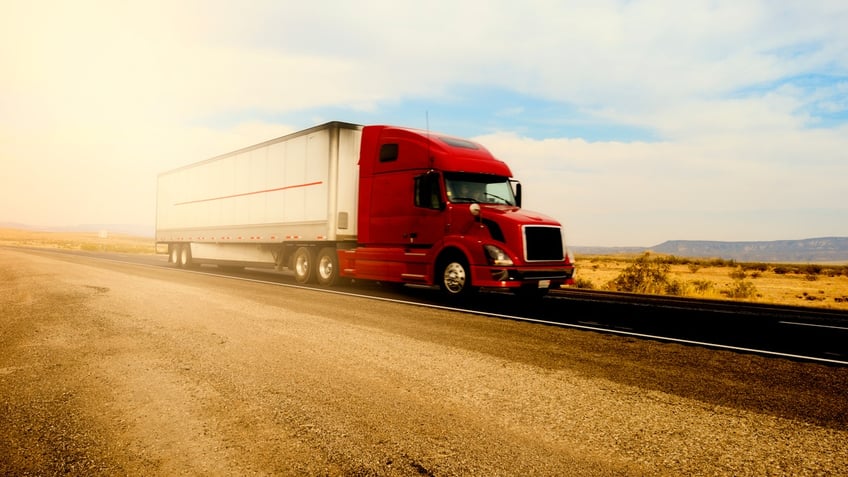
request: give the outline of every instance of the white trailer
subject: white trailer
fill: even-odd
[[[156,242],[168,244],[169,261],[185,267],[201,263],[240,266],[292,266],[291,260],[300,248],[330,246],[334,249],[356,244],[357,235],[358,165],[362,126],[340,122],[331,122],[160,174],[158,178],[157,197]]]

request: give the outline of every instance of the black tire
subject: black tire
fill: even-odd
[[[300,247],[296,250],[292,260],[292,268],[294,272],[296,281],[303,284],[311,283],[315,281],[315,274],[314,257],[311,248],[307,247]]]
[[[332,286],[338,283],[339,279],[339,266],[337,250],[335,248],[327,247],[320,250],[317,257],[315,270],[317,281],[321,286]]]
[[[469,265],[463,257],[459,256],[450,256],[443,260],[438,268],[438,272],[437,279],[439,286],[443,293],[450,297],[461,297],[466,296],[472,293],[474,289],[471,285],[471,277]]]
[[[169,263],[179,266],[179,262],[180,246],[177,244],[171,244],[169,251]]]

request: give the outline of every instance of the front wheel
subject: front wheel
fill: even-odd
[[[449,296],[454,297],[465,296],[472,292],[470,269],[465,259],[461,257],[451,257],[442,262],[438,279],[440,289]]]

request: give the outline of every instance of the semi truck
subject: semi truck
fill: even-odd
[[[460,137],[411,128],[383,125],[362,125],[333,121],[159,174],[157,182],[156,235],[157,249],[167,250],[169,262],[180,268],[212,263],[221,267],[268,267],[292,272],[297,282],[330,286],[347,279],[438,287],[450,297],[466,296],[482,288],[508,290],[520,295],[539,296],[572,281],[574,267],[561,224],[550,217],[521,208],[522,189],[507,164],[493,156],[482,144]]]

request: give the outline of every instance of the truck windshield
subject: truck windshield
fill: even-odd
[[[448,200],[453,203],[469,203],[473,202],[516,206],[516,203],[510,181],[505,177],[474,174],[446,173],[445,178]]]

